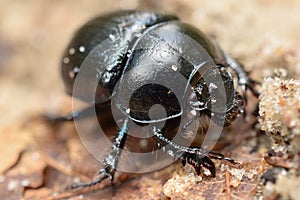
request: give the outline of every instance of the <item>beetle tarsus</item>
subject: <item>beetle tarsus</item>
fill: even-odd
[[[235,161],[234,159],[226,157],[222,154],[214,151],[210,151],[208,154],[208,157],[213,159],[226,161],[229,165],[239,168],[241,167],[241,164],[240,163]]]
[[[104,176],[99,177],[96,179],[90,182],[85,182],[87,183],[82,182],[78,183],[75,183],[67,187],[67,190],[70,190],[80,188],[90,187],[98,184],[107,178],[109,178],[109,176],[108,175],[104,175]]]

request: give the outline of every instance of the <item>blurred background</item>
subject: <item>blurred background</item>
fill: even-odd
[[[36,122],[32,119],[45,113],[57,115],[71,111],[70,97],[65,94],[60,75],[60,65],[62,53],[76,29],[88,20],[98,15],[118,10],[135,9],[156,11],[175,14],[184,21],[197,27],[217,40],[224,50],[240,60],[255,79],[260,80],[272,74],[274,68],[287,68],[289,76],[300,79],[300,57],[299,53],[300,39],[300,2],[296,0],[249,0],[245,1],[233,0],[222,1],[216,0],[207,1],[203,0],[120,0],[110,1],[100,0],[81,1],[75,2],[70,0],[54,1],[47,0],[39,1],[0,0],[0,140],[0,183],[4,183],[0,195],[8,195],[15,191],[14,184],[6,178],[6,174],[20,161],[21,153],[26,152],[33,135],[30,128],[24,132],[24,127]],[[153,195],[154,200],[158,196]],[[157,193],[162,195],[162,191]]]

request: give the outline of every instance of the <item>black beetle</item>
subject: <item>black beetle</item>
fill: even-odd
[[[90,103],[92,108],[96,108],[97,115],[111,115],[110,111],[112,105],[111,98],[115,95],[114,89],[118,81],[122,80],[126,72],[130,73],[131,81],[133,85],[145,76],[140,76],[138,65],[148,57],[153,58],[155,65],[160,65],[160,61],[156,61],[157,57],[164,59],[162,63],[168,63],[173,70],[177,71],[188,80],[191,87],[196,96],[196,102],[190,102],[197,113],[202,127],[206,126],[204,118],[213,118],[214,123],[224,126],[229,126],[239,113],[243,113],[247,101],[246,90],[250,89],[255,96],[259,95],[254,89],[255,82],[249,78],[240,64],[221,50],[218,45],[211,40],[203,33],[192,26],[181,22],[174,16],[150,12],[132,11],[120,11],[95,18],[88,22],[78,30],[65,51],[61,67],[63,79],[67,93]],[[208,169],[213,177],[215,174],[215,165],[209,158],[224,160],[236,164],[232,159],[224,157],[221,153],[206,150],[194,144],[187,146],[179,144],[172,140],[178,128],[178,124],[182,114],[180,105],[172,91],[160,84],[146,84],[134,91],[129,101],[129,107],[125,107],[123,124],[121,130],[115,132],[111,152],[103,161],[103,167],[100,171],[101,176],[92,182],[76,184],[71,188],[90,186],[98,183],[107,178],[113,180],[115,171],[117,167],[120,154],[129,136],[127,132],[127,120],[131,119],[139,125],[150,124],[155,124],[149,117],[149,108],[155,104],[161,104],[166,111],[167,117],[160,120],[166,120],[165,126],[161,129],[154,126],[151,147],[156,148],[163,148],[167,153],[181,161],[183,165],[187,162],[193,166],[199,176],[202,166]],[[108,39],[115,42],[104,52],[96,52],[101,56],[106,56],[110,67],[101,68],[100,73],[98,68],[99,64],[96,57],[90,70],[94,72],[99,77],[93,101],[85,99],[84,91],[86,86],[82,86],[80,95],[73,93],[75,79],[81,72],[81,65],[90,52],[98,45]],[[202,73],[193,73],[193,65],[180,55],[184,53],[196,55],[199,53],[190,50],[187,44],[176,36],[172,37],[173,33],[164,31],[163,34],[170,35],[170,39],[174,39],[172,46],[151,35],[151,31],[159,31],[162,30],[172,30],[179,34],[189,37],[205,50],[217,68],[206,74],[208,78],[204,82]],[[226,102],[224,110],[211,111],[211,107],[217,105],[210,96],[210,89],[207,82],[214,84],[216,73],[220,76],[224,85],[225,96],[222,100]],[[78,112],[74,112],[67,116],[59,118],[59,120],[71,120],[85,116],[89,109]],[[238,85],[242,91],[242,96],[237,92],[229,68],[238,76]],[[137,45],[143,43],[142,38],[148,40],[147,49],[137,49]],[[164,74],[166,66],[162,65],[156,74]],[[144,77],[151,78],[157,75],[153,74]],[[117,127],[115,121],[110,123]],[[107,119],[113,120],[112,116]]]

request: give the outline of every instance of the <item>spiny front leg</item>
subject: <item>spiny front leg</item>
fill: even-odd
[[[184,167],[186,164],[187,163],[193,166],[198,176],[201,172],[201,165],[210,171],[212,177],[215,177],[216,170],[214,164],[209,157],[205,156],[200,156],[195,153],[190,153],[186,152],[182,154],[181,154],[178,159],[179,159]]]
[[[76,183],[70,186],[69,189],[81,188],[85,187],[89,187],[97,184],[108,178],[113,182],[115,173],[121,153],[122,149],[124,148],[127,137],[127,132],[126,134],[127,128],[127,118],[124,122],[122,129],[119,131],[117,136],[114,140],[113,147],[112,145],[111,151],[102,162],[103,164],[103,168],[99,171],[98,178],[90,182],[84,183]]]
[[[214,163],[211,161],[211,157],[213,159],[223,160],[229,162],[231,165],[240,167],[240,164],[234,161],[233,159],[225,157],[223,154],[217,152],[206,150],[202,148],[195,148],[187,147],[177,144],[165,137],[161,131],[156,128],[153,129],[154,137],[159,143],[164,145],[163,150],[168,154],[175,159],[177,159],[185,166],[186,162],[193,166],[198,176],[201,172],[201,166],[209,170],[211,174],[212,177],[215,177],[216,171]]]

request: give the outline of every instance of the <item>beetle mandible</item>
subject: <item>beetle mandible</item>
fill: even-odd
[[[199,116],[198,121],[202,127],[206,126],[203,118],[212,118],[215,123],[223,127],[229,126],[239,113],[243,113],[247,100],[246,92],[249,88],[255,96],[259,96],[254,87],[256,82],[249,78],[241,65],[227,54],[223,52],[218,45],[201,31],[190,25],[179,21],[176,16],[150,12],[134,11],[120,11],[98,17],[88,22],[77,31],[68,46],[63,56],[61,70],[64,83],[67,93],[88,102],[96,111],[97,115],[109,115],[108,120],[114,120],[111,116],[112,98],[116,94],[114,90],[118,82],[122,81],[127,72],[134,79],[135,73],[140,73],[139,63],[148,62],[144,60],[149,57],[155,60],[157,56],[162,58],[172,69],[177,71],[187,79],[197,101],[190,102],[190,108]],[[187,162],[194,167],[197,174],[201,174],[201,166],[207,168],[214,177],[216,172],[215,166],[211,159],[220,159],[236,164],[234,160],[226,157],[217,152],[206,150],[196,145],[182,145],[172,140],[176,131],[180,120],[183,114],[181,106],[172,91],[160,84],[146,84],[133,92],[128,105],[125,109],[121,128],[116,132],[110,153],[102,162],[103,166],[99,172],[99,177],[91,182],[75,184],[71,188],[84,187],[94,185],[107,178],[113,181],[114,176],[122,150],[125,146],[129,137],[127,124],[128,120],[133,120],[137,125],[154,124],[150,145],[157,149],[163,147],[165,152],[181,161],[184,166]],[[206,72],[207,80],[203,80],[203,73],[193,73],[194,66],[181,56],[182,52],[189,54],[198,52],[190,52],[184,41],[180,41],[175,37],[170,36],[175,42],[170,46],[164,47],[157,38],[151,36],[151,31],[159,31],[163,29],[175,31],[190,38],[203,48],[216,67],[213,71]],[[79,95],[72,92],[76,78],[81,72],[81,65],[90,52],[98,45],[108,38],[115,42],[105,51],[97,53],[101,56],[106,56],[110,65],[100,69],[96,57],[91,69],[99,77],[93,101],[86,98],[84,92],[87,86],[81,86]],[[219,103],[213,101],[207,81],[214,84],[216,74],[220,76],[223,83],[225,96],[220,100],[225,102],[225,108],[214,113],[211,108]],[[165,121],[164,127],[158,128],[149,116],[149,108],[155,104],[161,104],[164,108],[167,116],[157,121]],[[73,112],[68,115],[57,119],[65,121],[70,121],[85,116],[90,108],[77,112]],[[242,96],[238,93],[231,74],[228,69],[232,69],[238,79],[237,83],[242,92]],[[148,39],[148,49],[136,49],[137,45],[142,43],[141,37]],[[167,66],[161,65],[156,74],[164,74]],[[149,79],[156,78],[154,73],[144,76]],[[168,56],[162,56],[161,51],[166,49]],[[135,80],[131,80],[132,84],[138,82],[139,77]],[[195,133],[199,136],[204,133]],[[168,31],[163,33],[169,35]],[[188,125],[190,121],[184,123]],[[117,127],[115,123],[111,123]]]

